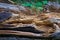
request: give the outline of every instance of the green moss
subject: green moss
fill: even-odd
[[[31,3],[27,2],[20,5],[23,5],[21,6],[31,7],[33,5]]]
[[[21,5],[26,7],[35,8],[41,10],[43,10],[43,5],[45,5],[49,2],[46,0],[11,0],[17,4],[21,4]]]
[[[42,2],[36,2],[35,5],[37,7],[42,7],[43,6]]]
[[[48,2],[49,1],[42,1],[45,6]]]

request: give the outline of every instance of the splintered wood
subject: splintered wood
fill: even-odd
[[[39,14],[37,15],[37,14],[36,15],[31,15],[31,14],[29,14],[29,11],[28,14],[25,14],[25,12],[22,11],[22,12],[17,12],[17,13],[14,12],[11,12],[12,14],[18,14],[18,16],[14,16],[14,15],[12,15],[12,17],[10,19],[6,20],[0,24],[2,24],[0,27],[1,29],[2,25],[5,25],[6,24],[6,25],[13,25],[16,28],[16,27],[20,27],[25,24],[29,25],[29,24],[35,25],[35,27],[34,28],[36,28],[36,30],[41,30],[44,31],[46,33],[44,35],[47,36],[47,34],[50,34],[53,33],[55,31],[54,25],[53,25],[54,23],[51,22],[48,19],[52,17],[57,17],[60,16],[59,14],[51,13],[51,14],[45,14],[43,13],[43,14]],[[29,14],[29,15],[28,14]],[[58,15],[58,16],[57,16]],[[12,27],[13,28],[13,27]]]

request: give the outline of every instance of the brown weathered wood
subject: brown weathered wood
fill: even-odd
[[[19,31],[7,30],[0,30],[0,34],[11,34],[16,35],[25,36],[29,36],[33,37],[34,36],[38,37],[41,36],[39,37],[43,36],[41,34],[37,34],[29,32],[25,32]]]

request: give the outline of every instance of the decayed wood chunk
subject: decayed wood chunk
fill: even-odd
[[[53,24],[54,23],[52,23],[48,20],[47,19],[51,17],[53,17],[53,15],[55,16],[57,14],[52,14],[54,15],[50,14],[45,14],[33,15],[29,15],[25,14],[22,12],[18,13],[19,15],[19,17],[18,18],[14,17],[15,18],[10,18],[10,19],[3,22],[2,24],[12,24],[13,25],[14,23],[14,27],[17,27],[19,23],[20,26],[20,22],[22,24],[33,24],[37,26],[35,27],[37,30],[41,30],[47,33],[44,34],[52,34],[50,33],[55,31]],[[43,20],[42,21],[42,19],[43,19]]]

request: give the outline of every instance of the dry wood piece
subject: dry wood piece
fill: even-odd
[[[3,22],[4,23],[20,23],[27,24],[31,24],[33,21],[33,19],[14,19],[16,20],[11,20]]]
[[[59,15],[60,16],[59,14],[55,14],[54,12],[53,14],[37,14],[37,15],[30,15],[29,12],[27,12],[28,14],[25,14],[23,11],[19,13],[20,12],[16,13],[12,11],[13,13],[18,14],[18,17],[17,18],[14,16],[9,19],[3,22],[1,24],[4,24],[1,26],[0,24],[0,28],[2,28],[2,26],[4,27],[5,24],[7,26],[8,25],[9,26],[9,25],[13,25],[14,27],[10,27],[10,28],[17,28],[17,27],[22,27],[22,25],[24,25],[23,27],[27,25],[28,26],[29,24],[32,24],[33,27],[33,24],[35,25],[34,27],[35,27],[35,29],[40,31],[40,30],[46,32],[44,33],[44,36],[46,36],[52,34],[55,31],[54,25],[53,24],[55,24],[48,20],[49,18],[51,18],[51,17],[59,17],[55,15]],[[17,32],[17,31],[11,31],[10,30],[6,34],[15,34],[15,35],[29,35],[29,36],[38,36],[37,34],[31,33],[29,32],[29,33],[28,32]],[[2,33],[3,35],[4,33]],[[41,35],[39,34],[39,36]],[[25,24],[27,24],[25,25]],[[31,30],[33,30],[31,29]],[[4,32],[4,30],[3,31]],[[10,32],[12,32],[10,33]],[[11,12],[11,11],[10,11]],[[29,14],[29,15],[28,14]],[[6,30],[7,31],[7,30]],[[2,31],[1,31],[2,32]],[[0,34],[1,34],[1,33]]]
[[[47,20],[43,20],[45,21],[35,21],[35,23],[37,26],[42,25],[49,26],[53,26],[53,23]]]
[[[41,20],[45,20],[49,18],[48,15],[47,15],[43,13],[37,16],[40,17]]]
[[[1,33],[0,34],[9,34],[18,35],[29,36],[35,37],[33,36],[39,37],[40,35],[40,37],[44,35],[40,34],[37,34],[29,32],[25,32],[19,31],[7,30],[0,30]]]

